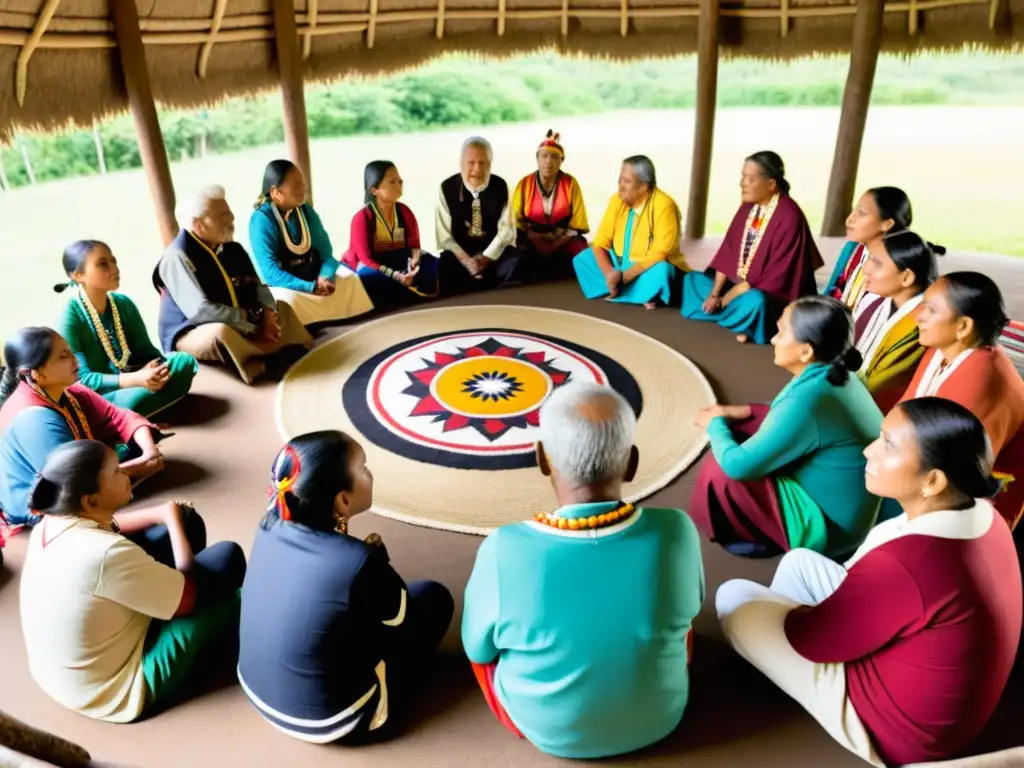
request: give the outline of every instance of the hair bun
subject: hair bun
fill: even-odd
[[[57,502],[60,492],[60,487],[55,483],[38,474],[28,496],[28,507],[33,510],[44,511],[51,509]]]
[[[927,245],[936,256],[944,256],[948,250],[944,246],[925,241]]]
[[[856,371],[860,369],[863,364],[863,357],[861,353],[855,346],[850,346],[841,357],[840,361],[847,370],[852,371]]]
[[[70,287],[70,282],[64,282],[62,283],[58,283],[53,286],[53,291],[57,293],[61,293]]]

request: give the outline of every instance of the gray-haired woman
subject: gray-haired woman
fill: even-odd
[[[623,161],[618,182],[618,192],[610,200],[590,248],[575,257],[573,264],[582,291],[588,299],[602,298],[621,303],[642,304],[648,309],[669,304],[680,283],[682,273],[688,269],[679,245],[681,213],[675,201],[657,186],[655,167],[647,156],[637,155]]]

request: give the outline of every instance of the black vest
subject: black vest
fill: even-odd
[[[488,187],[479,196],[481,207],[483,235],[472,238],[469,233],[472,220],[473,195],[464,185],[461,174],[457,174],[442,182],[441,190],[451,215],[451,229],[454,239],[467,254],[473,255],[480,254],[490,244],[497,234],[499,220],[508,203],[509,194],[506,182],[497,175],[491,175]]]
[[[194,274],[202,291],[210,302],[232,306],[231,294],[223,274],[211,255],[188,231],[182,229],[169,248],[168,252],[179,251],[186,255],[194,268]],[[257,293],[261,281],[249,256],[244,247],[234,241],[223,245],[217,257],[228,275],[237,300],[237,306],[244,311],[253,312],[261,307]],[[158,334],[164,351],[173,351],[177,339],[195,327],[176,304],[159,276],[159,262],[152,276],[154,286],[161,295]]]

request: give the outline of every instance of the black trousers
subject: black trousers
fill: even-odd
[[[439,280],[442,297],[498,288],[511,287],[523,284],[521,270],[522,252],[513,246],[507,246],[499,257],[488,266],[481,278],[474,278],[451,251],[442,251],[439,261]]]

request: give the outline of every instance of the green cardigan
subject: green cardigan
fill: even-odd
[[[864,477],[865,466],[864,449],[879,436],[883,415],[862,383],[853,373],[842,387],[827,382],[828,366],[816,362],[788,383],[776,397],[757,433],[742,443],[737,441],[724,418],[714,418],[707,429],[713,454],[726,475],[735,480],[746,481],[773,478],[791,547],[807,547],[836,556],[856,549],[875,523],[879,500],[866,491]]]

